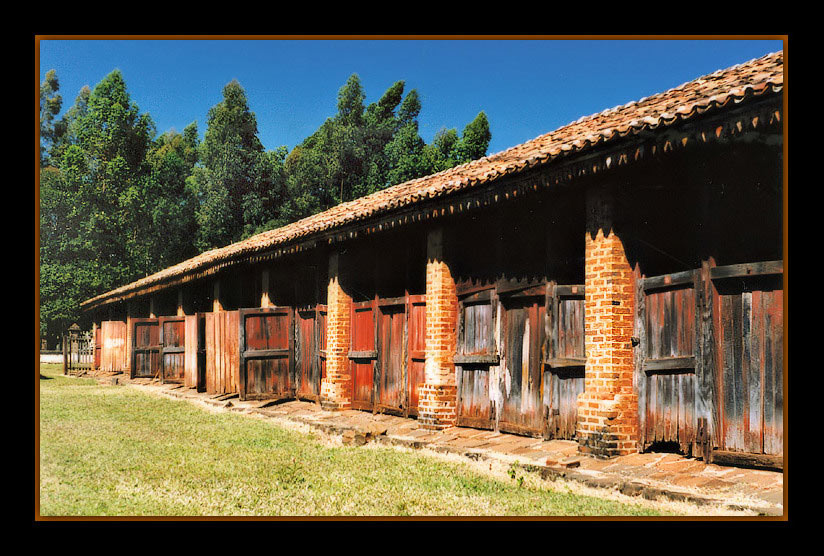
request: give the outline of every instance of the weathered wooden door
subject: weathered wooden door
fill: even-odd
[[[319,313],[317,306],[296,311],[295,373],[296,389],[297,398],[315,401],[319,400],[321,380],[321,369],[319,351],[320,333],[321,335]]]
[[[425,295],[409,295],[407,303],[407,359],[408,395],[407,414],[418,416],[419,394],[420,385],[425,382],[425,342],[426,304]]]
[[[547,292],[547,331],[545,341],[544,400],[547,416],[545,438],[572,440],[576,436],[577,414],[577,398],[584,390],[584,377],[586,358],[584,339],[585,293],[584,285],[558,285],[550,283]]]
[[[132,348],[131,378],[149,378],[159,376],[160,370],[160,347],[158,318],[137,318],[131,320],[133,329],[132,336],[133,343]]]
[[[161,351],[161,383],[183,383],[185,378],[185,317],[159,317],[159,328]]]
[[[240,326],[239,310],[205,313],[205,338],[206,354],[205,377],[205,391],[210,394],[237,393],[240,389],[240,344],[239,340]]]
[[[403,413],[407,398],[405,358],[406,346],[406,297],[383,299],[378,300],[377,323],[377,357],[376,410],[397,413]]]
[[[501,394],[501,407],[498,417],[498,427],[500,431],[531,435],[543,434],[545,417],[543,402],[543,357],[541,351],[544,342],[546,313],[545,309],[546,295],[545,285],[517,292],[500,295],[502,314],[501,322],[502,354],[499,390]]]
[[[639,433],[642,450],[655,442],[677,443],[682,452],[690,452],[696,439],[697,421],[696,396],[699,392],[697,376],[698,351],[700,338],[696,289],[697,271],[686,271],[677,273],[639,279],[639,313],[642,317],[639,341],[640,358],[639,381]]]
[[[293,311],[290,307],[239,309],[240,380],[240,400],[281,399],[295,397],[295,391],[293,378],[294,368],[294,334]]]
[[[459,299],[457,351],[454,360],[456,367],[458,397],[457,402],[457,425],[491,430],[494,426],[494,416],[490,391],[490,380],[491,368],[498,365],[499,359],[495,337],[495,324],[496,316],[493,302],[495,298],[492,290],[482,290]]]
[[[352,304],[351,331],[351,349],[349,354],[351,374],[353,381],[353,408],[370,410],[374,409],[375,362],[377,357],[375,331],[375,304],[374,300]]]
[[[774,261],[712,268],[709,273],[712,283],[716,373],[717,441],[719,450],[783,456],[783,261]]]

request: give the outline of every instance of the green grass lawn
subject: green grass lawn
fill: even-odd
[[[552,484],[530,478],[526,481],[499,479],[472,469],[468,464],[448,462],[419,453],[383,447],[355,447],[334,445],[313,435],[286,430],[268,422],[239,414],[207,411],[187,402],[158,397],[127,387],[98,385],[94,380],[62,377],[60,365],[41,365],[40,394],[40,514],[44,516],[237,515],[324,516],[339,515],[403,516],[614,515],[658,515],[648,508],[551,490]]]

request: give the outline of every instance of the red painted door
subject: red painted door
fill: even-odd
[[[351,348],[349,354],[351,374],[353,381],[353,408],[370,410],[374,409],[374,379],[375,363],[377,355],[375,333],[375,301],[352,303],[351,332]]]

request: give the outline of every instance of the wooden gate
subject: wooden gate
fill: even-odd
[[[131,319],[132,327],[132,347],[131,378],[147,378],[158,377],[160,372],[160,351],[159,324],[157,318],[137,318]]]
[[[408,393],[406,375],[406,318],[407,301],[406,297],[378,299],[376,348],[377,354],[375,397],[375,410],[402,414],[406,406]]]
[[[419,386],[425,382],[425,347],[426,299],[425,295],[409,295],[407,302],[407,361],[408,393],[407,414],[418,416]]]
[[[205,391],[210,394],[239,393],[240,376],[239,331],[239,311],[222,311],[205,313]]]
[[[457,378],[457,425],[491,430],[494,426],[494,416],[490,388],[490,378],[491,368],[498,365],[499,359],[495,336],[495,298],[493,290],[489,289],[459,297],[457,352],[454,359]]]
[[[374,376],[377,356],[375,326],[375,301],[371,300],[352,304],[351,329],[351,349],[349,353],[351,375],[353,380],[353,408],[370,410],[374,409]]]
[[[572,439],[576,437],[577,414],[577,398],[584,390],[584,377],[586,358],[584,339],[585,293],[584,285],[557,285],[551,282],[547,288],[547,329],[544,354],[544,403],[547,414],[545,439]]]
[[[696,378],[699,330],[696,288],[697,271],[687,271],[639,280],[639,311],[641,322],[639,342],[640,358],[640,374],[638,383],[640,447],[644,449],[655,442],[669,442],[678,444],[682,452],[690,452],[696,439],[696,397],[698,382]]]
[[[543,404],[543,357],[541,351],[544,343],[546,310],[546,286],[537,286],[514,292],[499,292],[501,305],[502,349],[501,374],[500,378],[501,406],[498,416],[498,430],[520,434],[537,435],[544,433],[545,415]]]
[[[715,360],[715,381],[717,428],[717,450],[776,456],[783,457],[783,261],[773,261],[711,268],[708,273],[711,283]]]
[[[295,369],[296,396],[300,399],[315,401],[320,401],[320,389],[322,377],[321,344],[321,335],[326,332],[320,329],[325,325],[325,320],[321,316],[319,306],[296,310]]]
[[[161,347],[161,382],[183,384],[185,377],[185,342],[186,338],[185,329],[185,317],[161,317],[158,319],[159,325],[159,343]]]
[[[293,310],[289,307],[273,307],[269,308],[239,309],[240,380],[240,400],[257,400],[264,399],[275,400],[295,397],[295,390],[293,378],[295,356]]]

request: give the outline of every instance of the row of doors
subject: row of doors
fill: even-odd
[[[639,279],[636,312],[636,385],[639,397],[639,432],[642,449],[659,442],[677,443],[685,453],[695,450],[704,427],[715,449],[778,455],[783,454],[783,269],[780,261],[721,267],[706,265],[699,270]],[[458,425],[553,438],[572,439],[575,435],[578,395],[584,390],[584,286],[549,283],[491,288],[462,295],[459,299],[458,347],[455,358],[458,393]],[[352,304],[352,342],[349,357],[353,382],[353,407],[360,409],[416,416],[419,386],[424,380],[425,296],[408,297],[373,300]],[[325,366],[326,310],[321,305],[297,310],[286,307],[239,310],[239,388],[243,399],[299,398],[318,401]],[[185,327],[183,318],[133,319],[133,377],[161,376],[166,383],[184,380]],[[203,374],[205,365],[198,363],[198,375]]]
[[[458,392],[458,425],[551,438],[574,438],[577,415],[577,396],[583,391],[585,358],[584,347],[584,285],[539,284],[519,286],[503,285],[459,296],[458,344],[455,358]]]

